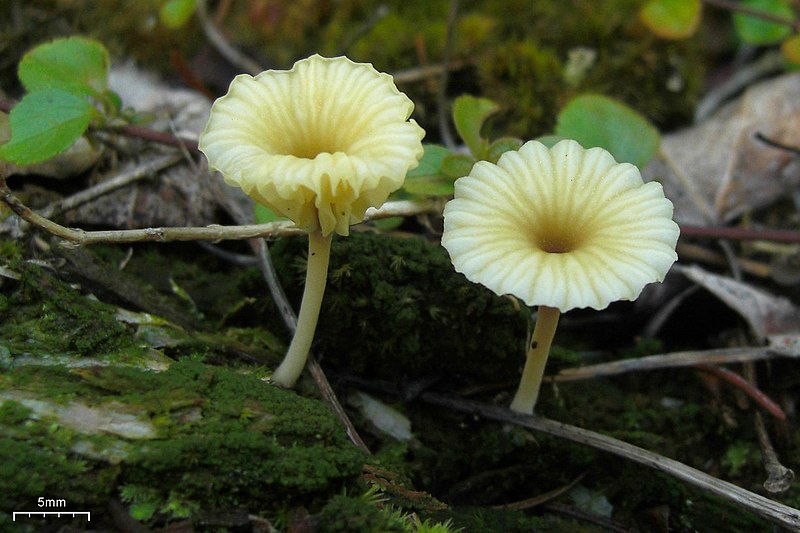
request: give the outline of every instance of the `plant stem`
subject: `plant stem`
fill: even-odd
[[[510,407],[514,411],[526,414],[533,414],[533,410],[537,400],[547,360],[560,315],[559,309],[545,306],[539,306],[537,320],[528,350],[520,384]]]
[[[305,286],[295,334],[285,358],[273,374],[272,380],[279,385],[288,388],[293,386],[303,371],[314,336],[326,284],[331,242],[333,234],[324,237],[320,232],[311,232],[309,236],[309,247]]]

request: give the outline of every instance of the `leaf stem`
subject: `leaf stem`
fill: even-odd
[[[546,306],[539,306],[537,320],[527,353],[526,361],[519,386],[511,405],[512,410],[520,413],[531,414],[537,401],[546,363],[557,326],[560,314],[559,309]]]
[[[303,371],[314,336],[326,284],[332,234],[324,236],[318,231],[309,234],[309,242],[308,261],[305,286],[296,330],[288,351],[283,361],[272,375],[272,381],[286,388],[292,387]]]

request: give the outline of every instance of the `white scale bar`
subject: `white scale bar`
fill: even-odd
[[[16,521],[17,515],[25,515],[29,518],[33,515],[40,515],[44,516],[49,515],[57,515],[58,518],[60,518],[62,514],[73,517],[81,515],[86,515],[87,521],[91,521],[91,517],[90,512],[86,511],[16,511],[12,513],[12,521]]]

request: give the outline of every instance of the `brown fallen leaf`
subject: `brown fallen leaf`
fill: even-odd
[[[728,222],[746,212],[769,205],[800,183],[800,158],[784,150],[770,146],[754,136],[759,133],[772,140],[791,146],[797,145],[800,138],[800,73],[791,73],[752,86],[742,96],[723,107],[710,118],[692,127],[663,136],[660,155],[643,170],[644,179],[656,179],[664,185],[666,194],[675,204],[675,219],[681,224],[704,225],[710,222]]]
[[[786,298],[774,295],[748,284],[734,279],[709,272],[696,265],[686,266],[674,265],[673,268],[710,292],[745,319],[753,333],[760,339],[766,339],[771,336],[781,334],[798,333],[800,329],[800,309]]]

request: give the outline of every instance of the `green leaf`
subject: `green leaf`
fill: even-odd
[[[454,194],[454,179],[439,175],[440,176],[422,176],[407,178],[402,188],[409,194],[421,196],[448,196]]]
[[[264,224],[280,220],[287,220],[286,218],[278,215],[270,208],[258,203],[254,203],[253,210],[255,221],[258,224]]]
[[[566,138],[558,135],[552,134],[550,135],[546,135],[538,137],[535,139],[545,145],[546,147],[550,148],[556,144],[560,141]]]
[[[468,175],[475,163],[475,160],[469,156],[462,154],[457,154],[453,153],[445,157],[442,162],[442,170],[444,175],[453,178],[457,178]]]
[[[195,11],[196,5],[196,0],[168,0],[161,8],[159,12],[159,17],[162,23],[168,28],[175,29],[182,27],[188,21]]]
[[[688,37],[694,34],[699,24],[701,11],[701,0],[651,0],[640,9],[640,19],[658,36],[669,39],[680,39]]]
[[[8,143],[0,146],[0,159],[23,165],[44,161],[66,150],[85,132],[92,119],[99,116],[97,109],[84,98],[59,89],[47,89],[27,94],[10,112],[11,138]]]
[[[453,113],[455,128],[471,152],[475,159],[485,159],[488,143],[480,134],[483,125],[487,118],[499,110],[498,104],[488,99],[465,95],[457,98],[454,103]]]
[[[791,34],[791,25],[767,21],[761,18],[736,12],[733,16],[734,26],[739,37],[746,43],[756,45],[765,45],[776,44]],[[788,2],[781,0],[743,0],[739,5],[793,22],[795,20],[794,13]]]
[[[495,164],[502,154],[508,151],[519,149],[523,143],[520,139],[512,137],[502,137],[492,142],[488,148],[487,153],[487,160]]]
[[[417,167],[408,172],[402,189],[409,194],[423,196],[446,196],[454,193],[453,184],[454,179],[444,175],[442,169],[445,158],[455,154],[443,146],[432,144],[425,144],[424,153]]]
[[[389,232],[397,229],[401,226],[404,221],[404,217],[390,217],[383,219],[373,220],[371,223],[373,226],[384,232]]]
[[[82,37],[72,37],[61,39],[57,39],[45,44],[39,45],[24,55],[19,65],[18,74],[23,86],[30,92],[51,88],[57,88],[75,95],[98,97],[107,89],[108,70],[110,62],[108,53],[104,46],[96,41]]]
[[[650,161],[658,149],[660,142],[659,132],[647,119],[631,108],[606,96],[589,94],[575,97],[559,113],[555,134],[562,137],[576,140],[586,148],[599,147],[605,148],[620,162],[629,162],[641,168]]]
[[[442,162],[444,158],[452,153],[450,150],[442,146],[434,144],[423,144],[424,153],[419,162],[418,166],[408,172],[406,178],[425,176],[442,175]]]

